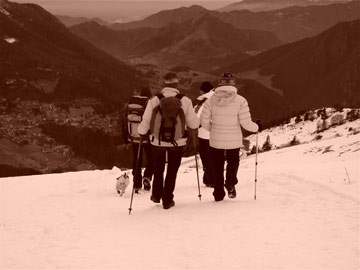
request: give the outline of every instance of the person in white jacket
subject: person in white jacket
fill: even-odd
[[[199,152],[202,164],[203,170],[203,183],[208,187],[214,187],[213,172],[211,162],[209,142],[209,131],[200,126],[198,132],[199,148]],[[204,81],[200,87],[200,96],[193,102],[195,111],[199,119],[202,111],[205,101],[212,97],[214,93],[214,88],[210,81]]]
[[[166,142],[156,138],[152,135],[150,135],[150,141],[152,145],[154,165],[153,170],[153,183],[151,199],[154,202],[159,204],[162,199],[163,209],[169,209],[175,205],[173,192],[175,188],[176,178],[179,167],[181,163],[183,148],[186,143],[187,138],[185,137],[176,140],[175,143]],[[154,108],[160,104],[160,100],[157,95],[148,101],[141,123],[138,128],[138,133],[144,136],[147,134],[150,129],[151,121]],[[191,100],[184,95],[181,99],[181,107],[184,113],[186,125],[187,129],[197,129],[199,126],[199,120],[194,111]],[[169,72],[164,77],[164,82],[165,88],[161,89],[161,94],[165,97],[176,97],[179,93],[178,86],[179,82],[176,73]],[[168,155],[168,162],[165,180],[163,174],[164,174],[166,159],[166,152]]]
[[[243,145],[243,137],[241,127],[251,132],[258,132],[258,125],[252,121],[248,104],[245,98],[237,94],[237,89],[235,86],[235,79],[231,73],[226,72],[219,77],[219,87],[216,88],[213,96],[205,102],[200,118],[201,126],[210,132],[210,138],[209,142],[214,174],[214,191],[213,193],[215,201],[221,201],[225,196],[224,186],[228,193],[229,198],[236,198],[236,193],[235,185],[238,183],[237,174],[239,163],[239,153],[240,149]],[[224,170],[225,158],[227,162],[226,179],[224,181]]]

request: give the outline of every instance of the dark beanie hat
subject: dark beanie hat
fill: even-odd
[[[206,93],[207,93],[214,88],[212,84],[210,83],[212,82],[206,81],[205,81],[201,84],[200,89],[201,90]]]
[[[144,96],[150,98],[152,95],[151,91],[149,87],[142,87],[141,91],[140,92],[140,96]]]
[[[167,84],[179,83],[179,81],[176,73],[172,72],[167,72],[169,73],[165,74],[164,79],[164,83]]]
[[[224,72],[219,78],[219,84],[220,86],[229,85],[235,86],[235,78],[232,74],[228,72]]]

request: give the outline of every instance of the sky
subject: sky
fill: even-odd
[[[90,18],[97,17],[110,22],[124,22],[143,19],[145,17],[165,9],[171,9],[178,8],[183,6],[187,7],[196,4],[212,10],[221,8],[235,1],[218,0],[216,1],[205,0],[189,1],[167,0],[158,1],[146,0],[139,1],[139,0],[132,1],[110,0],[105,1],[87,0],[17,0],[13,2],[26,3],[30,2],[38,4],[50,12],[55,15],[66,15],[74,17],[86,17]]]

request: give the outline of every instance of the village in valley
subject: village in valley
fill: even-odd
[[[97,130],[110,136],[119,136],[119,112],[111,114],[96,113],[96,108],[103,105],[99,101],[92,99],[82,99],[65,102],[58,102],[46,103],[38,101],[27,101],[19,99],[12,101],[2,98],[0,100],[0,143],[8,144],[10,142],[18,148],[29,146],[37,152],[55,154],[61,157],[65,160],[69,161],[73,158],[75,154],[71,146],[59,143],[53,138],[45,133],[41,127],[42,125],[50,123],[59,126],[68,126],[79,129],[84,129]],[[90,168],[94,166],[86,166]]]

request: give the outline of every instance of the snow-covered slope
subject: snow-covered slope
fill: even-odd
[[[134,197],[132,215],[128,214],[131,193],[129,187],[124,196],[120,198],[115,191],[115,178],[121,173],[119,169],[9,178],[0,179],[0,269],[87,269],[287,269],[298,269],[327,270],[340,269],[355,270],[360,268],[360,203],[359,194],[360,134],[349,133],[347,125],[360,127],[358,120],[325,131],[336,135],[324,135],[321,140],[312,140],[310,134],[307,143],[258,154],[257,200],[254,200],[255,155],[242,158],[238,174],[237,198],[214,203],[211,189],[201,186],[202,200],[199,202],[194,157],[185,159],[179,171],[175,193],[176,207],[166,210],[149,200],[150,192],[144,192]],[[289,127],[286,132],[278,128],[259,135],[261,143],[269,133],[273,143],[279,145],[293,138]],[[307,136],[298,134],[300,141]]]
[[[318,110],[306,112],[300,116],[300,120],[296,123],[296,117],[291,118],[289,123],[279,126],[267,129],[259,133],[258,144],[260,151],[266,140],[269,135],[272,146],[272,149],[282,148],[287,145],[292,141],[295,135],[300,144],[309,143],[319,139],[320,141],[338,137],[351,136],[352,134],[360,132],[360,119],[353,121],[347,120],[347,116],[352,109],[344,109],[340,112],[332,108],[325,108],[327,118],[323,120],[321,114],[317,115]],[[255,134],[247,138],[252,142],[250,147],[255,145],[256,139]],[[333,122],[339,121],[339,115],[343,122],[339,125],[332,125]],[[312,116],[314,120],[304,120],[306,113],[310,119]],[[360,109],[354,111],[358,114],[360,113]],[[323,112],[323,109],[319,110]],[[323,127],[327,127],[324,130]]]

